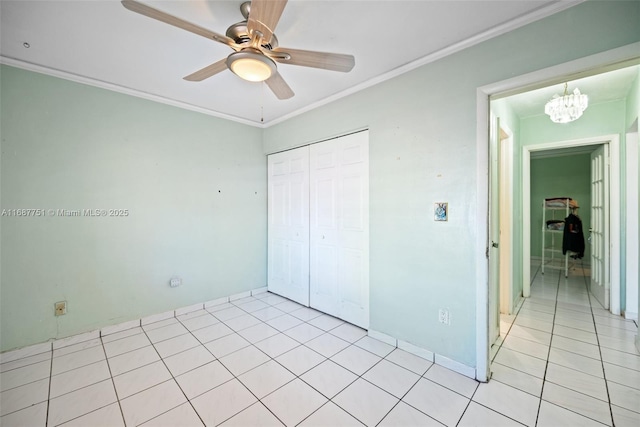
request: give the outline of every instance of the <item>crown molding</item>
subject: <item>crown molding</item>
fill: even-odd
[[[207,115],[226,120],[232,121],[251,126],[261,128],[264,126],[253,121],[215,111],[173,99],[152,94],[143,91],[87,77],[76,74],[31,63],[0,55],[0,64],[2,64],[55,77],[112,91],[148,100]]]

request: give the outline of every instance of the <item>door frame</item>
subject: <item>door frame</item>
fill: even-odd
[[[499,160],[500,166],[499,185],[500,237],[499,241],[500,251],[499,294],[499,313],[513,314],[514,309],[513,278],[513,266],[514,262],[513,251],[513,232],[514,228],[513,215],[514,209],[513,190],[514,166],[513,168],[514,142],[513,133],[509,127],[504,124],[500,124],[498,129],[499,133]]]
[[[621,212],[621,205],[620,135],[613,134],[602,136],[537,144],[522,147],[522,191],[523,235],[522,265],[523,295],[526,297],[530,296],[530,241],[531,237],[530,222],[531,202],[530,195],[531,185],[530,160],[532,152],[584,146],[593,146],[605,144],[609,146],[609,207],[608,205],[610,227],[609,232],[609,253],[610,265],[609,272],[610,294],[610,311],[614,314],[620,314],[620,265],[621,219],[620,215],[611,215],[612,212]]]
[[[626,288],[624,293],[625,305],[621,309],[626,319],[638,320],[638,301],[639,275],[638,264],[633,261],[637,258],[640,251],[640,247],[639,243],[640,239],[638,219],[639,208],[638,203],[638,196],[640,187],[638,178],[639,174],[637,169],[638,165],[638,154],[640,150],[640,143],[638,131],[638,119],[636,119],[626,132],[625,142],[626,150],[626,202],[627,206],[626,219],[626,253],[627,257],[626,264]]]
[[[476,290],[476,380],[487,381],[489,376],[490,356],[489,329],[489,274],[487,253],[489,245],[488,237],[489,205],[489,128],[490,96],[502,94],[506,95],[518,93],[593,74],[593,70],[617,69],[637,62],[640,49],[640,41],[631,44],[511,78],[489,84],[476,89],[476,193],[477,197],[475,246]]]

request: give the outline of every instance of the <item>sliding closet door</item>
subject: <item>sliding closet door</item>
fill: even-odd
[[[309,306],[309,146],[268,156],[268,287],[270,291],[305,305]]]
[[[368,132],[361,132],[312,145],[310,153],[310,179],[311,183],[310,200],[310,255],[311,261],[310,306],[367,329],[369,320],[369,233]]]

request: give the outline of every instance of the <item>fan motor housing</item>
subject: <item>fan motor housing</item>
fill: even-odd
[[[228,28],[226,32],[226,36],[232,39],[238,44],[242,44],[251,41],[251,38],[248,31],[247,26],[247,21],[243,21],[232,25]],[[273,33],[270,43],[262,44],[262,47],[268,50],[272,50],[278,46],[278,42],[277,37]]]

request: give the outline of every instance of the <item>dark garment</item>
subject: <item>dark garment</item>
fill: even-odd
[[[563,255],[568,251],[576,253],[575,258],[581,258],[584,256],[585,244],[582,223],[579,217],[571,213],[565,220],[565,223],[563,237]]]

